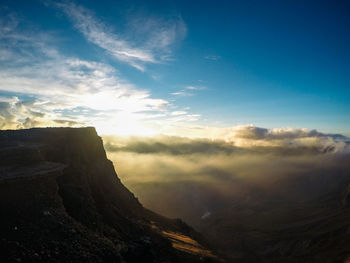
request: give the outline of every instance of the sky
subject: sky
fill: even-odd
[[[50,126],[95,126],[100,134],[139,135],[164,134],[182,136],[220,138],[229,132],[240,130],[244,127],[263,127],[273,132],[296,130],[300,132],[316,130],[325,133],[340,133],[350,137],[350,5],[348,1],[104,1],[48,1],[42,0],[18,1],[2,0],[0,4],[0,129],[11,129]]]

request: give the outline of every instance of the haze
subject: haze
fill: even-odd
[[[202,233],[224,257],[233,262],[249,262],[282,258],[294,263],[296,258],[309,259],[312,255],[345,258],[347,246],[340,252],[329,245],[333,239],[325,239],[317,227],[327,225],[336,226],[346,217],[339,219],[338,204],[347,204],[344,194],[350,181],[350,63],[350,5],[348,1],[140,1],[44,0],[18,1],[2,0],[0,6],[0,129],[20,129],[36,127],[77,127],[94,126],[103,139],[105,148],[121,180],[147,208],[171,218],[181,218]],[[293,236],[285,226],[295,227],[294,232],[302,234],[317,228],[307,240]],[[305,218],[319,218],[316,228],[306,227]],[[331,235],[335,240],[346,240],[337,233],[345,233],[345,226]]]

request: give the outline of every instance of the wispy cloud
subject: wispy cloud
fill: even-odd
[[[171,55],[171,48],[175,42],[182,40],[186,36],[187,32],[187,28],[180,15],[170,16],[166,18],[162,18],[150,15],[151,16],[139,15],[134,15],[130,20],[130,27],[129,31],[133,32],[132,35],[133,39],[137,39],[139,43],[143,43],[144,47],[154,51],[156,53],[158,53],[159,57],[163,59],[167,59],[167,57]]]
[[[107,64],[94,61],[83,60],[76,57],[68,57],[60,53],[51,43],[55,43],[55,38],[47,34],[32,32],[23,32],[16,27],[16,22],[0,28],[0,54],[6,54],[6,57],[0,57],[7,62],[0,64],[0,96],[0,128],[19,128],[35,126],[94,125],[107,128],[121,129],[128,126],[129,130],[124,132],[130,132],[130,129],[137,130],[141,122],[157,117],[167,110],[168,101],[151,97],[149,91],[140,89],[121,77],[115,69]]]
[[[136,20],[133,22],[137,27],[138,32],[142,32],[141,36],[145,36],[142,40],[142,44],[137,41],[127,41],[121,34],[117,34],[113,28],[107,25],[97,18],[92,12],[85,8],[70,2],[65,2],[56,4],[70,19],[74,25],[84,36],[87,40],[105,50],[116,59],[125,62],[138,69],[144,72],[146,63],[158,63],[167,59],[170,55],[170,46],[177,40],[183,38],[186,33],[186,26],[180,17],[176,20],[166,21],[144,18]]]
[[[188,85],[190,86],[186,86],[182,89],[178,91],[170,93],[171,95],[181,97],[189,97],[194,96],[196,91],[206,90],[208,88],[204,86],[196,86]]]
[[[174,127],[176,123],[180,123],[193,122],[198,121],[201,115],[199,114],[178,114],[171,118],[169,118],[169,123],[171,123]]]
[[[174,111],[170,113],[172,114],[170,115],[176,116],[180,115],[184,115],[188,113],[185,111]]]
[[[181,90],[176,92],[170,93],[170,94],[174,96],[187,97],[194,96],[194,94],[189,92],[185,90]]]
[[[196,91],[201,90],[206,90],[207,88],[203,86],[186,86],[185,89],[190,90],[198,90]]]
[[[206,59],[216,61],[222,58],[220,57],[222,56],[212,55],[208,55],[204,57]]]

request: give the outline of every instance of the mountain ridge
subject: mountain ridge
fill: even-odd
[[[92,126],[85,128],[36,128],[24,130],[14,130],[0,131],[0,205],[2,211],[0,244],[1,250],[6,252],[0,256],[2,261],[17,262],[82,262],[141,262],[176,262],[215,262],[220,261],[207,246],[201,235],[178,219],[169,219],[156,214],[144,208],[137,199],[120,181],[114,169],[113,163],[107,159],[102,140]]]

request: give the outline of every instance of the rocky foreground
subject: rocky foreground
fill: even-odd
[[[215,262],[222,261],[210,251],[200,235],[180,220],[171,220],[158,215],[144,208],[129,190],[125,188],[116,175],[112,162],[107,159],[101,139],[93,128],[46,128],[24,130],[0,131],[0,252],[0,262]]]

